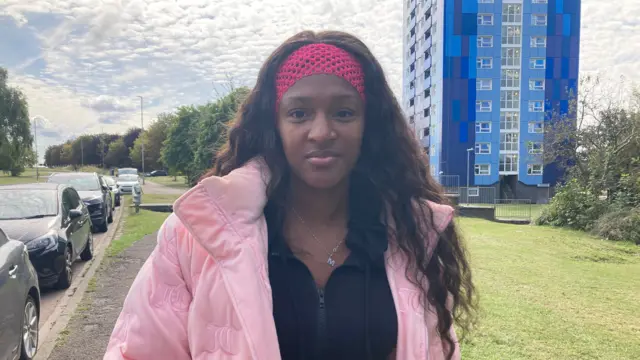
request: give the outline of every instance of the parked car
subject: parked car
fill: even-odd
[[[40,304],[40,295],[37,274],[29,259],[27,248],[22,242],[11,240],[0,228],[0,305],[0,355],[0,359],[13,359],[30,360],[34,358],[38,348]]]
[[[147,174],[148,177],[155,177],[164,176],[168,176],[168,175],[167,171],[163,170],[155,170]]]
[[[73,277],[72,266],[78,255],[84,262],[93,258],[93,236],[91,232],[91,221],[88,208],[83,203],[77,191],[69,185],[50,183],[35,184],[9,185],[0,187],[0,226],[9,237],[25,244],[31,261],[37,272],[40,286],[46,287],[53,286],[63,289],[70,287]]]
[[[120,206],[121,202],[121,194],[119,189],[117,183],[113,177],[109,176],[104,176],[105,183],[109,186],[113,195],[112,202],[115,206],[113,207]]]
[[[96,173],[69,172],[71,173],[55,173],[49,176],[48,181],[50,183],[66,184],[75,188],[88,209],[91,216],[91,222],[93,226],[93,231],[107,232],[108,228],[108,224],[113,221],[113,210],[111,190],[104,181],[103,177]]]
[[[140,180],[138,174],[124,174],[120,173],[116,179],[118,187],[121,193],[132,193],[133,187],[138,184]]]

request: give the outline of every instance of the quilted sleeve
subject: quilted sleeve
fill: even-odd
[[[174,216],[170,216],[160,229],[156,247],[139,272],[130,289],[121,312],[113,330],[104,358],[106,360],[128,359],[133,360],[163,359],[182,360],[191,359],[187,335],[188,310],[192,300],[192,296],[185,282],[179,260],[178,254],[176,224],[180,221]]]

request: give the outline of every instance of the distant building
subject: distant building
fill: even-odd
[[[429,153],[432,174],[458,175],[460,186],[466,186],[467,176],[471,187],[494,187],[496,198],[521,198],[539,201],[548,198],[549,186],[555,185],[560,174],[553,166],[544,166],[541,157],[545,123],[551,111],[567,113],[570,94],[577,92],[581,0],[404,0],[403,106],[418,138]],[[467,150],[470,154],[467,168]]]

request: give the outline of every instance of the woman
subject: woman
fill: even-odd
[[[244,103],[210,174],[174,204],[174,213],[160,229],[157,246],[132,285],[108,347],[105,359],[455,359],[461,357],[453,325],[455,319],[465,329],[473,309],[473,287],[465,253],[452,223],[453,209],[447,205],[438,186],[428,174],[426,159],[408,127],[378,62],[360,40],[342,32],[306,32],[291,37],[270,56],[258,75],[257,84]]]

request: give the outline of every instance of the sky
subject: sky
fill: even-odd
[[[401,95],[402,77],[402,28],[404,0],[250,0],[0,0],[0,65],[9,69],[10,83],[22,89],[29,101],[30,115],[35,118],[38,135],[38,152],[41,159],[47,146],[84,134],[101,132],[120,133],[141,124],[139,95],[143,97],[143,120],[146,127],[161,112],[170,111],[180,105],[200,104],[213,99],[224,90],[230,78],[237,85],[252,86],[261,64],[279,44],[299,31],[329,29],[347,31],[361,38],[379,59],[395,93]],[[640,0],[582,0],[581,73],[600,73],[613,80],[623,76],[630,82],[640,82]]]

